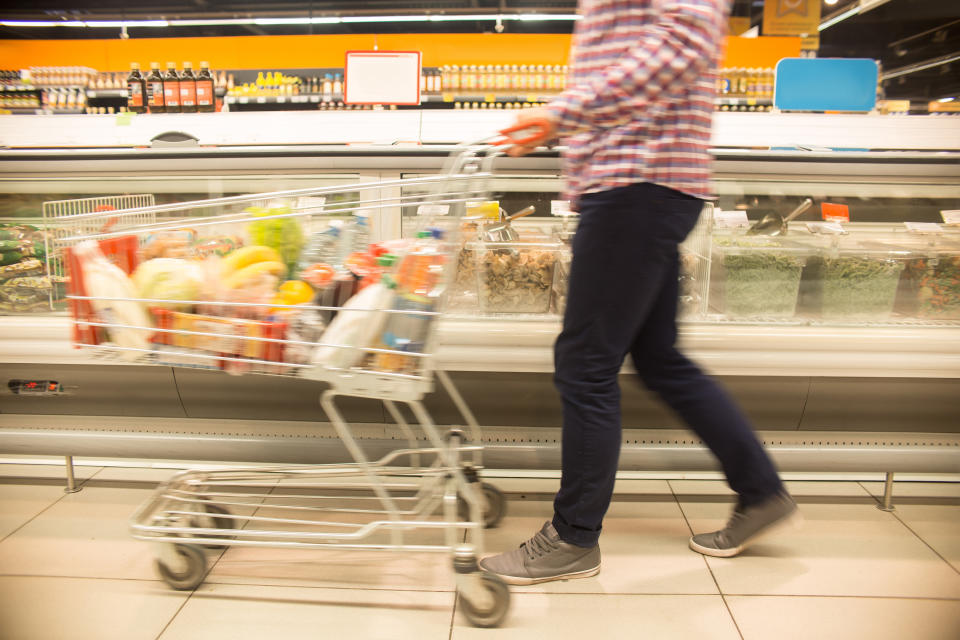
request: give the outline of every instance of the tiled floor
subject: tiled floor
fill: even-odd
[[[723,525],[732,497],[722,482],[702,480],[621,480],[602,536],[603,570],[596,578],[512,588],[511,612],[499,629],[472,628],[461,613],[446,555],[232,547],[208,552],[211,569],[204,584],[192,592],[172,591],[153,571],[153,545],[130,538],[127,519],[171,470],[77,467],[80,493],[64,494],[61,467],[0,464],[0,640],[108,640],[374,638],[431,640],[631,638],[721,640],[809,639],[960,639],[960,483],[897,483],[895,513],[885,513],[875,508],[883,483],[805,481],[788,483],[805,517],[803,528],[781,532],[733,559],[705,558],[686,549],[688,535]],[[488,552],[506,550],[532,534],[552,512],[549,498],[558,481],[549,479],[499,478],[491,482],[510,494],[509,516],[486,536]]]

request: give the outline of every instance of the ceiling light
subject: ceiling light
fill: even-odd
[[[249,25],[292,25],[315,24],[421,22],[516,21],[575,21],[580,19],[579,14],[438,14],[432,15],[356,16],[260,18],[218,19],[133,20],[127,21],[0,21],[0,25],[11,27],[58,27],[62,26],[96,28],[127,27],[212,26]]]
[[[822,31],[846,19],[858,14],[861,6],[857,5],[848,10],[834,16],[822,22],[818,27],[818,31]]]
[[[957,98],[953,97],[945,97],[947,98],[942,98],[937,100],[937,102],[942,103],[947,103],[952,102]]]

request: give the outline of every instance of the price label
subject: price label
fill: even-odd
[[[320,96],[316,95],[313,95],[309,96],[309,101],[312,103],[319,103],[321,98]]]
[[[256,101],[257,103],[258,104],[265,104],[267,101],[266,97],[258,97]]]
[[[417,215],[424,216],[443,216],[449,214],[449,205],[443,204],[434,204],[432,205],[420,205],[417,211]]]
[[[937,223],[909,222],[905,222],[904,224],[907,230],[916,233],[938,233],[942,231],[942,227]]]
[[[841,224],[837,222],[813,222],[806,224],[807,228],[811,233],[823,235],[843,235],[847,233],[843,228]]]
[[[442,96],[442,101],[446,103],[449,103],[454,102],[454,94],[450,93],[443,93]]]
[[[940,212],[944,222],[950,225],[960,225],[960,210],[944,210]]]
[[[551,215],[556,216],[564,216],[573,215],[570,209],[570,201],[566,200],[553,200],[551,203]]]
[[[286,101],[286,97],[282,96],[278,96],[275,101],[279,104],[285,103]]]
[[[714,212],[714,225],[716,228],[723,229],[746,228],[750,226],[746,211],[739,210],[725,211],[717,209]]]
[[[822,220],[830,222],[849,222],[850,219],[848,206],[839,204],[827,203],[821,203],[821,208]]]
[[[96,91],[87,91],[87,96],[90,98],[95,98],[98,96],[97,95]]]
[[[484,96],[484,102],[491,103],[496,101],[496,97],[495,94],[488,94]]]
[[[526,102],[538,102],[540,101],[539,96],[528,94],[526,97]]]
[[[246,97],[240,97],[239,100],[239,104],[247,104],[249,101],[250,100]]]

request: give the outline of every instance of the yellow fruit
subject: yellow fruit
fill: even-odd
[[[313,299],[313,290],[311,286],[305,282],[298,280],[290,280],[285,282],[279,287],[279,291],[287,301],[285,304],[299,304],[309,302]]]
[[[270,247],[255,245],[238,249],[228,254],[222,261],[222,273],[225,278],[235,273],[250,265],[262,262],[282,262],[282,258],[278,252]]]
[[[278,276],[286,272],[286,267],[283,263],[276,261],[267,261],[254,263],[239,270],[224,279],[223,283],[226,288],[231,289],[236,289],[244,286],[249,282],[253,281],[265,275],[271,275]]]

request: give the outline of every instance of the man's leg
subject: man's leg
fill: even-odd
[[[688,205],[700,206],[699,201],[655,185],[640,184],[584,196],[580,203],[581,217],[574,243],[568,297],[563,329],[555,344],[555,382],[563,400],[562,485],[556,497],[553,524],[563,541],[586,547],[596,544],[612,494],[621,443],[620,391],[617,379],[625,356],[663,288],[665,279],[675,278],[676,245],[689,230],[678,237],[670,218],[675,205],[674,194]]]
[[[555,499],[555,517],[530,539],[514,550],[483,559],[480,567],[498,574],[512,584],[529,584],[551,580],[592,576],[599,571],[600,553],[597,541],[612,494],[621,443],[619,373],[622,362],[658,293],[675,247],[668,237],[663,194],[670,191],[654,185],[641,184],[584,196],[580,203],[580,221],[573,245],[573,258],[563,330],[555,345],[555,382],[563,400],[562,485]]]

